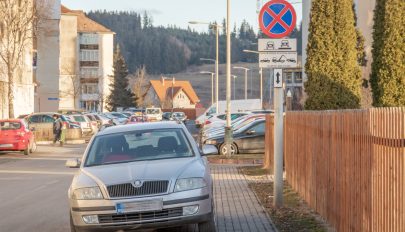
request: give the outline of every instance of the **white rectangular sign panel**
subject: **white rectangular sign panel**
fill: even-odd
[[[297,52],[272,52],[270,53],[260,53],[259,58],[259,64],[260,68],[294,68],[298,67],[298,57]]]
[[[259,39],[258,46],[258,51],[261,52],[283,52],[281,51],[296,52],[297,50],[297,40],[295,39]]]
[[[273,78],[274,76],[274,88],[282,88],[283,86],[283,70],[281,69],[274,69]]]

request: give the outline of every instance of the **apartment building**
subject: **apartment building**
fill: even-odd
[[[59,93],[60,97],[59,110],[74,109],[82,109],[88,111],[105,111],[106,99],[110,92],[110,77],[113,73],[113,46],[114,32],[98,23],[86,17],[83,11],[71,10],[63,6],[61,8],[61,17],[60,30],[61,34],[60,43],[61,50],[60,57],[60,77],[59,82],[60,88]]]

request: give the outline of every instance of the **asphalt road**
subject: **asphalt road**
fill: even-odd
[[[86,145],[67,145],[63,148],[56,146],[38,146],[37,152],[25,157],[22,153],[0,153],[0,232],[62,232],[70,231],[69,222],[69,211],[67,197],[67,191],[76,170],[65,168],[64,165],[67,159],[81,157],[85,149]],[[195,126],[191,121],[187,126],[192,133],[196,133]]]

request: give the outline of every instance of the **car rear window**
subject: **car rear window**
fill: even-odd
[[[189,141],[182,129],[156,129],[154,130],[142,130],[129,132],[98,136],[94,140],[89,151],[85,162],[85,166],[94,166],[112,164],[117,163],[134,162],[150,160],[167,159],[191,157],[195,155],[194,154]]]
[[[77,122],[86,122],[85,118],[82,116],[73,116],[73,119]]]
[[[17,122],[0,122],[0,130],[16,130],[21,128],[21,123]]]

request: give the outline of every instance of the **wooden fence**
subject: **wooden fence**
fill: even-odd
[[[34,132],[36,141],[52,141],[54,138],[53,129],[49,128],[35,128],[35,130]],[[66,140],[78,140],[83,139],[82,136],[81,129],[67,129],[66,132]]]
[[[405,108],[382,108],[375,109],[347,111],[303,112],[287,112],[285,120],[285,169],[288,182],[303,198],[309,205],[339,231],[390,231],[401,232],[405,231]],[[271,118],[268,118],[268,132],[266,136],[266,153],[269,168],[272,164],[270,157],[273,155],[271,142],[273,139]]]

